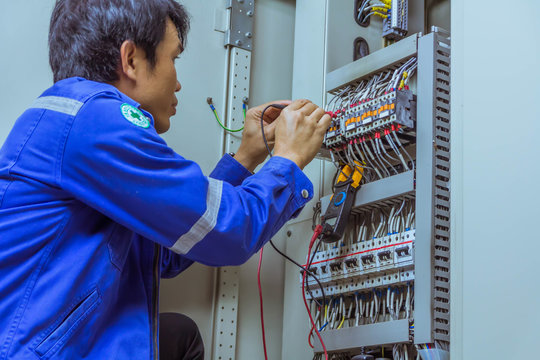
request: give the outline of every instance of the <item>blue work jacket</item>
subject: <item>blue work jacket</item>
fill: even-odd
[[[61,80],[44,92],[16,122],[0,151],[0,359],[158,359],[158,297],[160,277],[174,277],[195,261],[212,266],[238,265],[244,262],[264,245],[288,219],[296,215],[313,195],[312,184],[295,164],[286,158],[272,157],[255,176],[227,154],[207,178],[196,163],[185,159],[173,151],[155,131],[152,116],[131,99],[112,86],[79,78]]]

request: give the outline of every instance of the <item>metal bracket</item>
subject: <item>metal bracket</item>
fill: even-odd
[[[236,355],[237,315],[238,317],[238,303],[239,283],[238,270],[230,267],[224,267],[219,269],[219,275],[218,296],[216,306],[216,315],[215,321],[213,358],[216,359],[235,359]]]
[[[250,79],[251,59],[251,52],[243,49],[233,48],[231,51],[231,61],[228,99],[227,126],[232,129],[238,129],[242,127],[244,122],[243,111],[243,104],[249,100]],[[242,137],[242,132],[227,132],[226,137],[226,152],[236,152],[240,145]]]
[[[226,9],[230,10],[229,23],[229,28],[225,34],[225,46],[235,46],[250,51],[252,50],[252,42],[254,18],[255,7],[254,4],[255,0],[227,0]]]

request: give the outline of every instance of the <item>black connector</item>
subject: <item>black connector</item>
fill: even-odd
[[[335,272],[335,271],[339,271],[342,270],[342,262],[335,262],[331,264],[330,265],[331,270]]]
[[[369,254],[361,257],[361,260],[364,265],[369,265],[375,262],[374,256],[373,254]]]
[[[358,260],[356,258],[352,258],[345,261],[346,266],[349,268],[357,267],[358,265]]]
[[[410,254],[409,251],[409,246],[403,246],[405,247],[396,248],[396,252],[399,257],[406,256],[408,256]]]

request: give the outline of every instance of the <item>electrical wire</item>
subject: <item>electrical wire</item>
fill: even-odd
[[[220,126],[226,131],[236,133],[234,132],[239,132],[243,130],[244,128],[244,123],[240,129],[231,129],[227,127],[223,124],[219,118],[217,111],[214,106],[212,100],[213,99],[209,97],[208,99],[207,97],[207,102],[217,121]],[[246,105],[244,102],[243,107],[244,122],[245,124],[246,112]]]
[[[266,107],[263,110],[260,117],[260,122],[263,140],[270,157],[272,157],[272,154],[269,146],[267,140],[264,130],[264,114],[266,110],[272,107],[272,108],[281,109],[279,110],[285,109],[286,105],[275,104],[271,104]]]
[[[262,336],[265,359],[266,360],[268,360],[266,343],[265,334],[264,315],[263,308],[263,299],[261,281],[260,276],[262,264],[263,254],[263,248],[261,248],[260,253],[259,259],[257,276],[258,282],[259,295],[260,305],[260,314],[261,320]]]
[[[326,296],[324,290],[324,288],[320,281],[312,272],[307,270],[310,267],[305,267],[301,265],[294,260],[289,257],[281,251],[276,247],[272,240],[269,241],[269,242],[276,252],[277,252],[283,257],[300,268],[303,272],[307,272],[318,284],[321,291],[322,296],[324,305],[326,302]]]
[[[309,316],[310,321],[315,330],[324,351],[325,359],[328,360],[328,355],[326,347],[323,341],[319,331],[316,327],[312,317],[311,312],[306,299],[305,292],[305,288],[306,276],[307,272],[304,272],[302,276],[302,295],[305,306]],[[322,232],[322,225],[317,225],[311,240],[309,244],[308,251],[308,262],[311,255],[311,250],[315,241],[319,236]]]

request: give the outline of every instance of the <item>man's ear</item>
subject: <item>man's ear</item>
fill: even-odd
[[[142,65],[141,60],[145,60],[145,55],[141,48],[138,48],[131,40],[127,40],[122,43],[120,50],[121,64],[120,69],[124,76],[128,78],[133,81],[136,81],[138,73]]]

